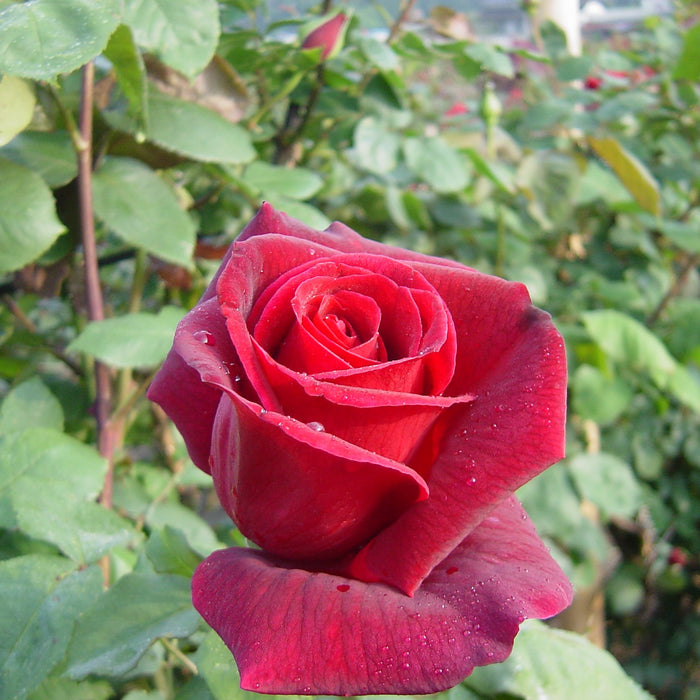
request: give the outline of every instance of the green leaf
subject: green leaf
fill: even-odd
[[[504,179],[503,175],[510,175],[505,171],[497,168],[498,164],[493,162],[491,163],[487,162],[479,152],[472,148],[467,148],[463,150],[469,158],[477,172],[487,178],[501,190],[504,192],[513,193],[514,189],[512,182],[508,179]]]
[[[592,454],[578,454],[569,461],[568,467],[580,495],[595,504],[599,509],[604,519],[608,519],[612,516],[631,518],[636,514],[642,503],[642,494],[638,483],[630,466],[626,463],[613,455],[600,452]]]
[[[595,153],[611,167],[634,198],[641,208],[653,214],[659,214],[661,206],[659,188],[658,184],[645,165],[630,153],[615,139],[611,137],[601,138],[588,137],[588,142]]]
[[[156,572],[163,573],[175,574],[187,577],[191,577],[195,569],[202,559],[191,549],[184,534],[179,530],[168,526],[162,528],[154,529],[145,545],[145,551]]]
[[[163,62],[175,69],[191,77],[202,71],[212,58],[218,42],[220,30],[217,0],[199,0],[195,2],[182,2],[182,0],[125,0],[124,15],[125,21],[131,28],[139,45],[148,50],[157,54]]]
[[[165,501],[148,508],[146,515],[146,523],[152,528],[159,528],[170,527],[184,534],[191,549],[202,557],[206,557],[214,551],[222,546],[211,527],[203,519],[190,509],[178,502],[172,501]]]
[[[387,174],[396,167],[400,140],[397,134],[386,129],[383,123],[375,117],[369,116],[359,121],[354,131],[353,140],[354,148],[352,154],[360,167],[370,172],[378,174]]]
[[[672,73],[672,78],[676,80],[683,79],[694,81],[700,80],[700,25],[696,24],[686,32],[683,42],[683,47],[680,56]]]
[[[240,689],[240,677],[232,654],[214,631],[210,631],[206,636],[194,656],[194,660],[199,672],[206,682],[209,689],[216,700],[254,700],[259,699],[259,694],[253,692]],[[303,696],[292,695],[288,696],[268,695],[269,700],[283,700],[287,698],[291,700],[300,700]]]
[[[41,555],[27,555],[0,562],[0,697],[16,700],[22,700],[40,684],[56,664],[62,659],[68,645],[76,618],[100,593],[102,582],[101,572],[97,566],[80,571],[72,571],[73,565],[66,559]]]
[[[62,223],[57,218],[53,196],[41,177],[24,166],[0,158],[0,272],[9,272],[20,268],[36,259],[51,246],[56,239],[65,229]]]
[[[591,57],[587,56],[567,56],[560,61],[555,66],[556,75],[558,80],[566,82],[583,79],[590,74],[593,67],[593,61]]]
[[[157,256],[183,266],[190,266],[195,240],[195,226],[188,214],[182,210],[174,192],[157,174],[141,162],[127,158],[110,157],[105,159],[94,175],[93,182],[94,208],[98,217],[121,238],[129,243],[145,249]]]
[[[511,79],[514,75],[514,70],[512,61],[509,55],[505,53],[497,47],[486,43],[475,43],[468,46],[465,51],[466,54],[480,65],[482,69]]]
[[[565,33],[557,24],[550,20],[546,20],[541,24],[539,29],[546,53],[552,61],[562,60],[569,55],[567,38]]]
[[[105,56],[111,62],[117,81],[129,104],[131,113],[141,119],[144,125],[148,125],[147,101],[147,79],[143,59],[136,45],[130,29],[125,25],[120,25],[113,33],[104,51]]]
[[[659,229],[668,239],[681,248],[692,253],[700,253],[700,217],[695,209],[689,216],[687,221],[654,220],[648,222],[651,227]]]
[[[271,165],[262,161],[255,161],[246,168],[243,180],[262,193],[265,198],[269,194],[279,194],[294,199],[305,200],[313,196],[323,186],[323,181],[320,176],[311,170],[301,167],[288,168],[281,166]]]
[[[166,96],[162,94],[151,94],[148,101],[149,124],[146,134],[148,139],[171,151],[202,162],[245,163],[253,160],[256,154],[249,134],[244,128],[227,120],[217,113],[198,104]]]
[[[106,510],[93,501],[101,490],[107,464],[95,450],[60,432],[42,428],[30,428],[20,432],[14,432],[0,438],[0,512],[0,522],[7,522],[14,514],[19,528],[29,536],[55,544],[67,555],[80,564],[89,563],[96,560],[116,544],[126,542],[132,535],[131,526],[114,512]]]
[[[606,377],[599,369],[587,364],[578,367],[573,375],[571,385],[573,397],[572,406],[574,413],[584,419],[592,420],[599,424],[604,426],[614,422],[629,405],[632,395],[632,390],[625,381],[616,377],[612,378]]]
[[[73,71],[97,56],[104,48],[112,32],[118,24],[121,11],[120,0],[33,0],[28,2],[10,4],[0,12],[0,72],[40,80],[50,80],[59,74]]]
[[[20,134],[0,150],[0,155],[18,164],[37,172],[51,188],[56,188],[67,183],[75,178],[77,174],[77,160],[75,151],[68,132],[59,130],[52,132],[26,131]]]
[[[430,185],[437,193],[449,193],[461,191],[466,187],[468,180],[465,163],[461,155],[438,137],[409,138],[404,141],[403,147],[407,164],[414,174]]]
[[[53,677],[47,677],[29,697],[28,700],[108,700],[113,694],[113,690],[110,684],[104,681],[94,681],[77,682],[69,679]]]
[[[14,387],[5,397],[0,408],[0,434],[8,434],[12,432],[25,430],[29,426],[53,429],[59,431],[63,431],[64,417],[62,408],[58,399],[38,377],[34,377]]]
[[[370,37],[359,37],[358,46],[369,62],[378,68],[384,71],[391,71],[396,70],[399,66],[399,60],[397,54],[385,43]]]
[[[677,399],[694,410],[700,410],[700,381],[684,367],[677,362],[658,338],[654,334],[635,319],[613,310],[603,310],[583,313],[583,322],[590,335],[606,353],[614,360],[629,366],[635,371],[646,372],[659,388],[670,391]]]
[[[466,686],[488,697],[515,697],[527,700],[590,700],[594,698],[621,700],[654,700],[627,675],[614,657],[606,651],[595,646],[580,635],[551,628],[538,621],[530,620],[524,623],[516,639],[511,656],[503,663],[477,668],[465,682]]]
[[[676,370],[676,362],[663,344],[654,334],[633,318],[614,310],[601,310],[583,313],[583,322],[586,329],[595,342],[600,346],[609,357],[628,366],[634,371],[646,372],[660,385],[665,385],[668,377]]]
[[[184,313],[179,307],[165,306],[156,314],[143,312],[122,315],[118,317],[90,323],[68,347],[70,352],[85,352],[114,367],[154,367],[162,362],[170,349],[175,330]]]
[[[160,637],[187,637],[198,628],[199,618],[191,603],[190,580],[180,576],[136,573],[131,573],[122,577],[90,607],[86,610],[78,621],[74,635],[68,651],[66,675],[75,679],[85,677],[91,673],[118,677],[133,668],[152,642]]]
[[[0,80],[0,146],[9,142],[30,123],[33,115],[35,102],[34,92],[30,84],[24,80],[6,74]]]
[[[700,382],[697,376],[681,365],[678,365],[675,371],[671,376],[668,385],[669,389],[677,399],[689,407],[694,411],[700,414]]]

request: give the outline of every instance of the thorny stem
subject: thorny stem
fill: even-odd
[[[90,61],[82,68],[82,84],[79,123],[79,139],[75,139],[78,158],[78,184],[81,233],[84,261],[86,296],[89,321],[103,321],[104,311],[102,293],[100,285],[96,243],[92,191],[92,121],[94,86],[94,64]],[[95,411],[97,426],[97,437],[98,451],[109,463],[100,500],[105,507],[112,508],[114,434],[110,424],[111,402],[111,382],[109,368],[97,360],[94,364],[96,394]]]

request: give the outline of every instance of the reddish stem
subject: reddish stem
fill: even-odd
[[[82,68],[82,87],[79,123],[80,139],[78,151],[78,183],[81,232],[84,260],[87,307],[90,321],[99,321],[104,319],[104,309],[99,274],[94,219],[92,189],[92,155],[94,76],[94,64],[90,61]],[[113,467],[113,442],[110,424],[111,406],[111,384],[109,368],[97,360],[94,365],[96,388],[96,397],[95,410],[97,426],[97,443],[100,454],[108,460],[108,467],[100,500],[109,509],[112,505]]]

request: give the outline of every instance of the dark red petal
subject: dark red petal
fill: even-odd
[[[477,666],[503,661],[511,651],[513,640],[523,619],[550,617],[570,603],[571,588],[563,573],[549,555],[517,501],[512,498],[499,506],[427,579],[412,599],[383,584],[369,584],[337,576],[294,569],[259,552],[241,549],[218,550],[201,564],[193,578],[193,601],[196,608],[223,639],[235,656],[244,689],[267,693],[334,695],[395,694],[419,694],[439,692],[460,682]]]
[[[412,507],[361,551],[350,570],[354,577],[387,582],[411,594],[435,566],[499,503],[532,477],[563,457],[566,403],[566,358],[563,342],[547,314],[531,306],[525,287],[468,271],[462,276],[450,271],[441,279],[435,274],[431,280],[446,301],[454,319],[460,344],[455,378],[446,391],[472,391],[476,397],[471,404],[454,409],[453,418],[428,479],[431,495],[429,500]]]
[[[442,258],[428,256],[405,249],[386,245],[363,237],[341,222],[333,222],[324,232],[314,229],[282,212],[277,211],[268,203],[263,203],[257,214],[238,236],[237,241],[243,241],[263,234],[274,233],[297,238],[345,253],[368,253],[386,256],[395,260],[425,262],[449,268],[465,269],[462,264]]]
[[[182,319],[176,331],[173,347],[149,388],[147,394],[148,398],[161,406],[174,423],[183,437],[192,461],[202,470],[209,472],[209,460],[212,428],[217,407],[223,390],[230,390],[239,370],[237,359],[229,338],[224,318],[220,312],[217,299],[210,297],[207,301],[202,301]]]
[[[473,396],[466,394],[458,397],[428,396],[350,386],[320,381],[310,375],[301,375],[278,364],[255,344],[257,370],[264,374],[266,382],[279,404],[279,411],[305,423],[321,423],[326,431],[344,440],[393,460],[402,462],[407,461],[439,416],[453,406],[470,402]]]
[[[222,396],[214,425],[212,443],[212,474],[221,504],[245,535],[269,552],[292,559],[327,559],[344,555],[364,542],[416,501],[426,497],[427,489],[422,478],[406,466],[343,441],[323,431],[321,425],[307,425],[284,415],[269,412],[235,394]]]

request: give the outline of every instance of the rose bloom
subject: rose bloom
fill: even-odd
[[[526,288],[454,263],[366,240],[340,222],[318,232],[265,204],[234,242],[206,293],[178,326],[173,347],[148,392],[180,429],[195,465],[211,474],[220,502],[242,533],[260,548],[231,548],[214,552],[198,567],[193,580],[193,605],[229,646],[239,666],[242,688],[260,692],[340,695],[433,693],[460,683],[476,666],[505,660],[524,618],[547,618],[570,603],[570,584],[545,547],[513,493],[521,485],[563,456],[566,378],[565,347],[549,316],[531,305]]]

